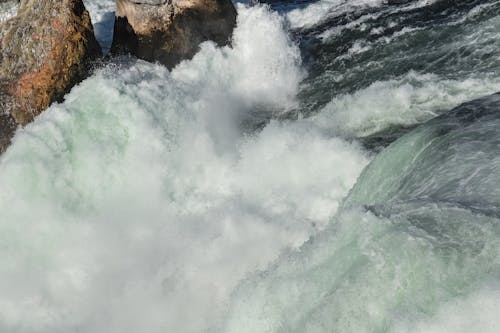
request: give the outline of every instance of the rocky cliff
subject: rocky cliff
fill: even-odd
[[[236,11],[231,0],[116,0],[117,7],[114,34],[114,39],[111,52],[115,54],[130,53],[148,61],[157,61],[171,67],[184,59],[191,58],[197,51],[200,43],[211,39],[219,45],[224,45],[229,42],[236,22]]]
[[[27,124],[52,103],[62,99],[65,94],[88,73],[91,61],[100,56],[101,51],[94,35],[90,17],[81,0],[21,0],[16,16],[0,25],[0,152],[5,149],[17,126]]]

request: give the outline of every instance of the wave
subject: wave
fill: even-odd
[[[498,254],[500,243],[500,194],[496,186],[500,176],[497,149],[500,140],[499,123],[500,95],[493,96],[468,103],[445,115],[429,122],[401,138],[377,156],[363,172],[341,209],[324,232],[311,238],[300,250],[282,256],[273,267],[246,280],[234,294],[228,317],[220,330],[227,332],[374,332],[439,331],[443,332],[491,330],[500,325],[500,321],[491,314],[497,303],[488,292],[496,293],[500,269]],[[478,305],[484,311],[472,311],[468,301]]]
[[[494,331],[500,324],[494,315],[500,274],[500,207],[498,147],[500,143],[500,98],[498,94],[464,104],[451,112],[446,112],[461,103],[500,90],[497,56],[500,7],[494,2],[454,1],[330,1],[303,6],[278,4],[278,13],[266,5],[238,6],[239,16],[231,47],[218,48],[211,42],[204,43],[196,56],[171,70],[130,57],[111,58],[67,96],[17,133],[9,150],[0,157],[0,331],[8,333],[127,332],[373,332]],[[86,0],[100,44],[110,46],[114,1]],[[394,128],[399,139],[378,154],[363,148],[363,139]],[[401,137],[400,127],[410,132]]]
[[[366,88],[359,90],[352,94],[339,94],[322,109],[318,114],[311,117],[311,121],[315,122],[319,121],[322,125],[335,130],[340,136],[357,138],[366,137],[397,126],[402,127],[408,127],[423,123],[446,111],[451,107],[495,91],[500,91],[500,79],[495,77],[489,78],[463,78],[459,80],[448,80],[433,74],[421,74],[411,71],[399,79],[375,82]]]
[[[376,10],[360,11],[336,20],[331,20],[312,28],[300,30],[298,34],[305,57],[309,75],[302,84],[300,95],[300,113],[307,117],[322,113],[329,115],[347,137],[364,137],[390,130],[394,128],[411,126],[421,123],[466,101],[497,92],[500,88],[498,84],[498,60],[493,51],[497,46],[500,23],[498,15],[500,8],[497,3],[471,2],[462,2],[453,6],[445,6],[443,1],[419,2],[422,6],[418,8],[414,2],[395,6],[385,5]]]
[[[286,33],[283,18],[262,6],[247,8],[240,5],[238,23],[233,40],[233,48],[218,48],[212,43],[205,43],[192,61],[186,61],[170,72],[164,67],[129,58],[117,59],[72,90],[63,103],[54,105],[24,129],[18,131],[12,145],[0,159],[0,258],[0,332],[201,332],[220,320],[231,292],[246,274],[265,267],[287,248],[296,248],[326,225],[370,158],[359,146],[328,135],[313,124],[271,121],[258,132],[243,128],[252,124],[255,113],[280,113],[296,105],[296,95],[303,76],[299,50]]]

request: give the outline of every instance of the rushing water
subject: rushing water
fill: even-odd
[[[270,6],[238,4],[238,22],[231,47],[220,48],[206,42],[193,60],[183,62],[173,70],[128,57],[111,60],[69,93],[64,103],[53,105],[26,128],[19,130],[11,147],[0,159],[0,333],[237,332],[499,332],[497,311],[500,304],[500,117],[500,82],[500,1],[418,1],[322,0],[312,3],[305,1],[273,1]],[[98,38],[105,49],[110,48],[114,1],[87,0]]]

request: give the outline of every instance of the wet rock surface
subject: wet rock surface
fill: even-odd
[[[229,43],[233,30],[236,24],[236,11],[231,0],[117,0],[116,4],[117,8],[113,44],[111,50],[112,54],[119,54],[130,53],[142,59],[149,61],[157,61],[171,68],[182,60],[191,58],[197,52],[200,43],[209,40],[216,42],[220,47]]]

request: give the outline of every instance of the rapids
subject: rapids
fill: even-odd
[[[240,332],[499,332],[500,289],[500,115],[500,79],[500,3],[496,1],[443,1],[321,0],[314,2],[300,0],[237,4],[238,20],[231,47],[219,48],[207,41],[193,59],[182,63],[172,70],[129,57],[112,58],[96,66],[94,74],[72,90],[61,104],[54,104],[31,124],[18,131],[10,147],[0,160],[0,333]],[[86,0],[100,44],[108,51],[112,38],[114,0]],[[0,19],[13,13],[1,7]]]

